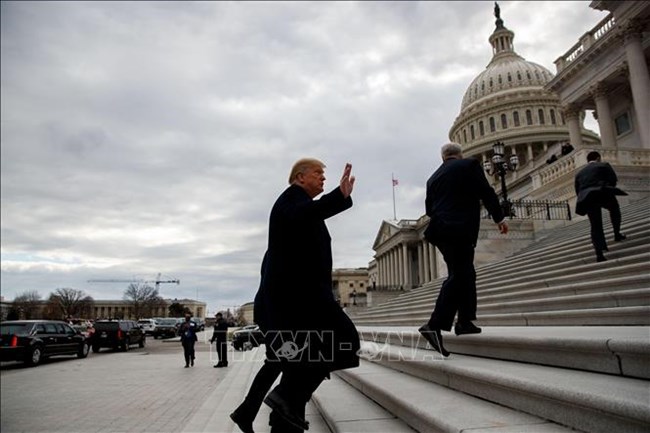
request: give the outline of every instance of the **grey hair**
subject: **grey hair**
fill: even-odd
[[[441,150],[441,154],[443,161],[451,157],[457,157],[462,158],[462,148],[460,144],[451,142],[442,146]]]

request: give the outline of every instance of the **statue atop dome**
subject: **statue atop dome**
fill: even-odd
[[[495,24],[496,24],[497,29],[499,29],[504,28],[503,21],[500,16],[500,8],[497,2],[495,0],[494,5],[494,14],[496,18]]]

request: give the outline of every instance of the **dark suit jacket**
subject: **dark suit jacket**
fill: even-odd
[[[210,342],[217,342],[217,344],[222,343],[227,343],[227,336],[228,324],[224,318],[220,320],[215,322],[214,327],[213,335]]]
[[[577,196],[576,207],[576,213],[579,215],[586,215],[589,209],[593,206],[600,206],[604,195],[626,195],[628,194],[616,187],[617,181],[617,177],[613,169],[608,162],[590,162],[576,174],[574,184]]]
[[[274,205],[270,215],[268,247],[263,266],[261,285],[255,300],[255,314],[270,331],[297,331],[311,330],[335,335],[336,344],[328,348],[326,344],[316,345],[310,339],[309,352],[321,351],[325,362],[318,365],[330,371],[357,366],[359,362],[357,351],[360,345],[357,331],[352,322],[336,302],[332,293],[332,264],[331,239],[325,223],[326,219],[352,207],[352,199],[343,197],[339,187],[315,201],[300,186],[292,185],[281,194]],[[277,339],[273,343],[268,336],[266,340],[276,350],[282,346],[282,341]],[[340,343],[344,343],[345,350],[340,350]]]
[[[434,244],[442,242],[454,242],[458,241],[476,243],[480,226],[480,202],[482,201],[496,224],[504,219],[498,198],[494,190],[489,184],[479,163],[476,159],[450,159],[444,162],[432,175],[428,180],[425,204],[427,214],[431,220],[424,236]]]

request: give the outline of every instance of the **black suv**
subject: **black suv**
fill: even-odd
[[[235,350],[239,350],[256,347],[264,343],[264,336],[258,325],[247,325],[240,329],[233,332],[232,337],[232,345]]]
[[[93,352],[99,352],[101,348],[107,347],[124,351],[128,351],[131,345],[138,344],[140,348],[144,348],[146,341],[146,336],[144,331],[140,325],[135,321],[129,320],[104,320],[100,321],[96,321],[94,325],[95,331],[90,340],[91,345]]]
[[[177,324],[179,324],[179,319],[175,318],[156,318],[156,323],[152,333],[155,339],[160,338],[170,337],[174,337],[178,336],[178,329]]]

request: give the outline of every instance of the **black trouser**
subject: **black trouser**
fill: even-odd
[[[312,368],[290,368],[284,369],[280,383],[274,390],[278,392],[283,399],[288,402],[293,409],[293,412],[304,419],[306,404],[328,373],[323,370]],[[270,423],[272,427],[270,433],[301,433],[304,431],[289,424],[274,412],[272,412],[270,418]]]
[[[448,277],[443,283],[428,324],[430,328],[450,331],[457,311],[458,313],[458,322],[464,322],[476,320],[477,299],[476,288],[476,274],[474,268],[474,245],[470,243],[456,242],[442,242],[435,245],[442,254],[448,269]]]
[[[182,344],[184,351],[184,356],[186,364],[187,365],[189,365],[191,360],[192,362],[195,358],[195,342],[192,338],[192,340],[183,340]]]
[[[219,362],[223,364],[227,364],[228,363],[227,354],[227,341],[217,340],[216,341],[216,348],[219,359]]]
[[[248,418],[254,419],[258,413],[265,397],[273,384],[280,374],[281,370],[280,362],[266,359],[264,363],[256,375],[244,400],[237,410],[245,413]]]
[[[616,237],[620,234],[621,219],[622,219],[619,205],[616,197],[612,194],[601,194],[596,205],[590,207],[587,213],[590,222],[591,232],[591,240],[597,255],[601,255],[603,250],[607,249],[607,245],[604,233],[601,208],[608,209],[611,223]]]

